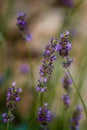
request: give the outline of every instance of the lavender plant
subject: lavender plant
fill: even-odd
[[[72,62],[73,61],[70,57],[69,53],[72,47],[70,42],[69,41],[69,31],[65,31],[67,32],[60,35],[60,39],[59,44],[58,44],[56,49],[59,53],[59,54],[63,59],[63,60],[62,64],[64,68],[65,68],[71,79],[74,86],[81,101],[83,106],[86,118],[87,118],[87,112],[85,104],[83,99],[76,84],[74,81],[74,79],[73,79],[71,74],[69,70],[70,69],[68,69]]]
[[[71,89],[70,85],[72,84],[72,81],[69,77],[67,73],[66,73],[64,78],[62,79],[63,85],[63,87],[66,92],[63,96],[62,94],[62,97],[61,97],[64,102],[65,106],[65,108],[68,108],[70,104],[70,99],[69,94]]]
[[[55,50],[56,52],[57,39],[55,38],[51,38],[50,42],[48,44],[45,48],[45,50],[43,55],[42,66],[41,64],[39,75],[40,73],[40,79],[38,81],[38,85],[36,87],[36,91],[40,92],[41,95],[40,96],[41,106],[43,106],[39,108],[39,112],[38,114],[39,118],[38,118],[41,124],[41,125],[39,126],[44,128],[44,130],[47,128],[48,123],[51,119],[50,120],[51,114],[52,113],[48,110],[47,105],[49,104],[45,103],[44,102],[43,95],[46,90],[47,92],[47,82],[51,76],[53,71],[54,65],[53,67],[53,63],[56,59]]]
[[[28,26],[26,20],[26,14],[24,13],[19,13],[18,17],[17,18],[17,25],[25,40],[29,42],[30,41],[32,37],[30,33],[28,33]]]
[[[48,104],[46,103],[45,102],[43,107],[39,107],[38,112],[38,120],[41,124],[40,128],[41,127],[46,128],[48,124],[51,120],[51,112],[48,108]]]
[[[9,88],[7,94],[6,103],[7,111],[2,114],[3,122],[6,123],[7,123],[7,130],[9,129],[8,126],[9,128],[8,124],[9,126],[9,122],[13,121],[15,117],[13,114],[13,110],[14,111],[16,107],[16,103],[20,101],[21,97],[20,99],[19,93],[23,92],[22,91],[22,89],[20,88],[16,88],[16,82],[13,82],[12,85],[13,86]]]
[[[82,117],[82,108],[79,104],[75,110],[74,110],[71,120],[70,119],[71,124],[70,129],[73,130],[79,130],[79,124],[80,126],[79,122]]]
[[[53,67],[54,69],[53,63],[56,59],[55,50],[56,52],[57,39],[56,38],[52,38],[49,43],[45,48],[45,50],[43,56],[42,65],[40,66],[40,70],[39,75],[40,73],[40,79],[38,81],[38,85],[36,86],[36,90],[42,92],[46,91],[47,90],[47,86],[46,83],[51,76],[51,75],[53,71]]]

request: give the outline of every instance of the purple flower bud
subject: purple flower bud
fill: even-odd
[[[17,19],[17,25],[23,36],[25,40],[29,42],[32,38],[31,34],[28,33],[28,28],[26,20],[26,14],[22,13],[19,13]]]
[[[28,34],[24,34],[23,36],[24,38],[27,42],[31,41],[32,37],[32,35],[27,33]]]
[[[21,88],[16,88],[16,82],[13,82],[12,85],[12,87],[8,89],[6,100],[6,102],[7,100],[6,105],[8,112],[6,112],[2,114],[3,122],[13,121],[14,120],[14,116],[12,112],[13,112],[13,111],[16,107],[16,102],[20,101],[19,93],[23,91],[22,90]]]
[[[70,89],[70,85],[72,84],[72,81],[69,76],[68,73],[66,73],[64,78],[62,79],[63,87],[66,91],[68,93]]]
[[[41,124],[41,126],[47,126],[48,124],[49,121],[50,123],[51,119],[51,113],[49,109],[48,108],[48,104],[46,103],[44,103],[44,106],[39,108],[38,109],[38,120]]]
[[[21,88],[17,88],[18,93],[22,92],[22,89]]]
[[[67,46],[68,50],[71,50],[72,47],[70,43],[68,42],[66,46]]]
[[[71,125],[71,130],[76,129],[74,130],[79,130],[79,124],[80,126],[79,122],[82,117],[82,108],[79,104],[75,110],[74,110],[71,120],[70,119]]]
[[[12,85],[13,87],[16,86],[16,82],[13,82]]]
[[[70,99],[68,95],[66,94],[65,94],[61,97],[64,102],[66,108],[68,108],[70,104]]]
[[[7,113],[3,113],[2,116],[3,118],[7,116]]]
[[[19,102],[21,98],[20,97],[16,97],[15,100],[15,101]]]
[[[56,48],[56,51],[58,51],[60,56],[65,57],[67,57],[69,55],[69,51],[70,51],[72,47],[69,41],[69,31],[65,31],[67,32],[60,35],[60,39],[59,43]]]

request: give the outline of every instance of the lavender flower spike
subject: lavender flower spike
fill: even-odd
[[[65,107],[68,108],[70,104],[70,99],[68,95],[66,94],[65,94],[61,97],[64,102]]]
[[[57,38],[51,38],[50,42],[48,44],[45,48],[45,50],[43,56],[42,65],[40,67],[40,73],[39,71],[40,76],[40,80],[38,80],[38,85],[36,86],[36,90],[42,92],[46,91],[47,85],[46,87],[46,83],[51,76],[51,75],[53,71],[53,67],[54,69],[53,63],[56,59],[55,53],[58,40]]]
[[[28,33],[28,28],[26,20],[26,14],[22,13],[19,13],[17,19],[17,25],[24,38],[26,41],[30,41],[32,38],[31,34]]]
[[[64,78],[62,79],[63,85],[63,87],[66,91],[68,93],[70,89],[70,85],[72,84],[72,81],[69,76],[68,73],[66,73]]]
[[[7,112],[5,112],[2,114],[3,122],[13,121],[14,119],[14,117],[13,112],[16,107],[16,102],[19,102],[21,98],[20,99],[19,93],[23,92],[22,91],[22,89],[20,88],[16,88],[16,82],[13,82],[12,85],[12,87],[8,89],[6,101]]]
[[[65,31],[67,32],[60,35],[60,39],[59,44],[58,44],[56,49],[59,53],[59,55],[63,57],[67,57],[69,55],[69,51],[70,51],[72,47],[70,42],[69,41],[69,31]]]
[[[42,124],[40,125],[44,127],[48,125],[48,124],[51,120],[51,113],[49,109],[48,108],[48,104],[46,103],[45,102],[43,107],[39,107],[38,112],[38,121]]]
[[[80,126],[79,121],[82,117],[82,108],[79,104],[75,110],[74,110],[71,120],[71,130],[79,130],[79,124]]]

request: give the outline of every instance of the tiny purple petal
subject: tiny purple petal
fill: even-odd
[[[7,113],[3,113],[2,116],[3,118],[7,116]]]
[[[45,84],[48,80],[47,78],[44,78],[44,79]]]
[[[60,51],[62,49],[60,44],[58,44],[56,48],[57,51]]]
[[[27,42],[28,42],[32,39],[32,35],[30,34],[24,34],[24,37]]]
[[[40,91],[40,87],[37,86],[36,89],[36,91]]]
[[[68,42],[66,46],[67,46],[68,50],[71,50],[72,46],[69,42]]]
[[[64,38],[64,34],[61,34],[60,37],[63,38]]]
[[[15,100],[15,101],[19,102],[21,98],[20,97],[16,97]]]
[[[66,35],[69,35],[70,34],[69,31],[66,31]]]
[[[14,88],[16,86],[16,82],[13,82],[12,85]]]
[[[8,119],[4,118],[3,121],[4,123],[8,122]]]
[[[19,88],[17,90],[19,93],[23,91],[21,90],[23,89]]]
[[[41,88],[40,92],[42,92],[46,91],[46,90],[45,86],[44,88]]]
[[[48,103],[44,103],[44,106],[47,107],[48,105]]]

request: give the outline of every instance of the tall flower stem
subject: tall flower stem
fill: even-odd
[[[79,97],[83,106],[86,118],[87,118],[87,112],[85,104],[82,97],[76,84],[68,68],[66,68],[67,71],[69,75],[72,80],[74,86]]]
[[[43,99],[44,93],[40,93],[40,104],[42,107],[43,103]]]
[[[7,126],[6,130],[9,130],[9,121],[7,122]]]
[[[32,84],[33,88],[35,86],[34,83],[34,74],[32,62],[32,58],[29,46],[28,47],[28,43],[26,43],[26,47],[28,55],[29,62],[30,68],[30,72]]]

